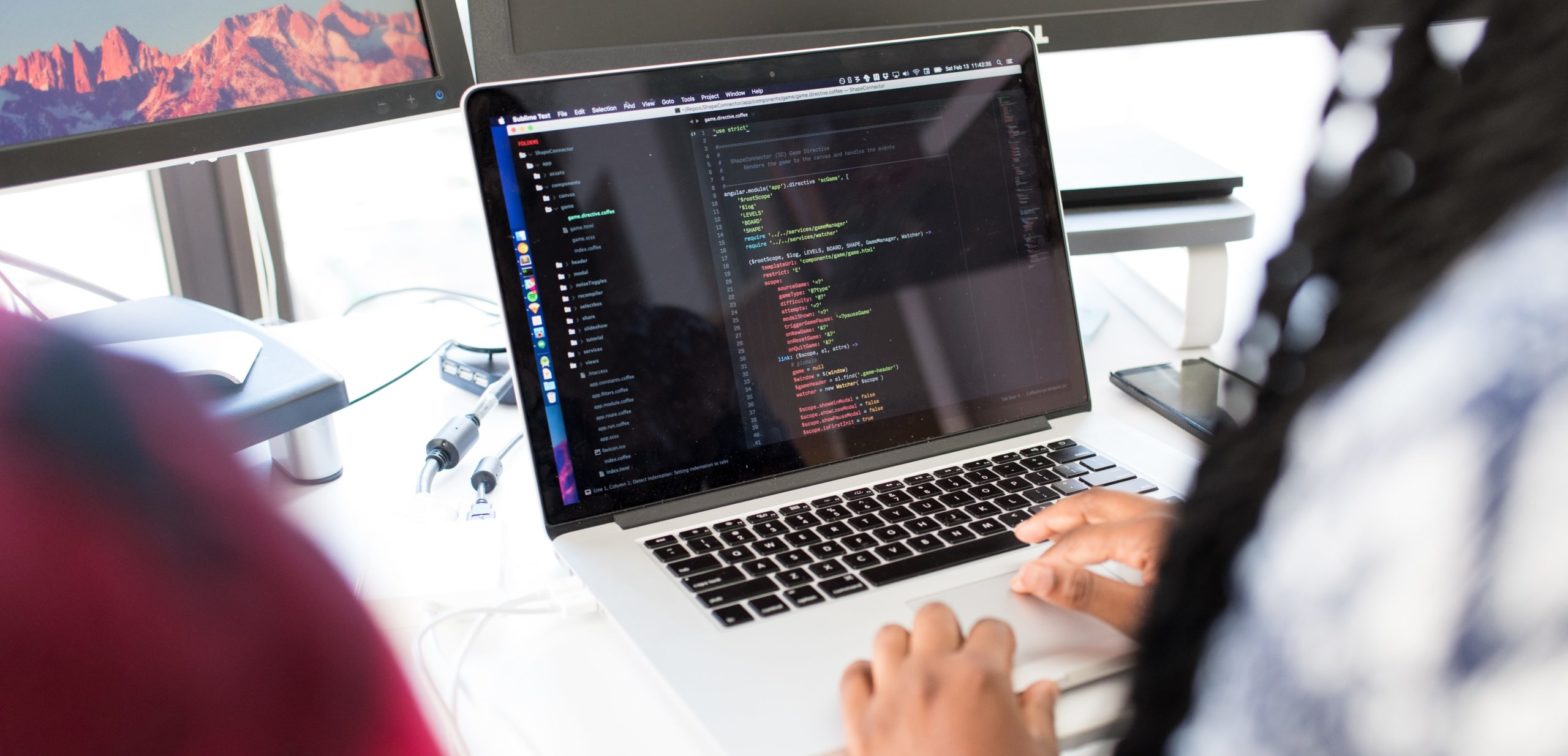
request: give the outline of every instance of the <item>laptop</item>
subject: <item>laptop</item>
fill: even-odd
[[[819,753],[842,746],[836,686],[846,664],[868,655],[873,632],[931,600],[946,601],[967,625],[986,615],[1011,620],[1019,636],[1019,683],[1051,677],[1069,686],[1126,668],[1133,644],[1107,625],[1009,592],[1009,576],[1044,547],[1023,545],[1009,531],[1030,514],[1093,485],[1166,496],[1185,463],[1148,439],[1092,412],[1033,39],[1024,31],[1007,30],[479,86],[464,96],[544,522],[555,549],[706,728],[718,750],[736,753]]]

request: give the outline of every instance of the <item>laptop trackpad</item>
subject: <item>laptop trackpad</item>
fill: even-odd
[[[934,601],[942,602],[952,608],[966,630],[983,617],[1001,619],[1011,625],[1017,638],[1015,681],[1049,679],[1057,680],[1064,690],[1099,679],[1129,667],[1136,647],[1131,640],[1107,624],[1086,615],[1053,606],[1033,597],[1016,594],[1009,587],[1013,571],[910,601],[908,606],[915,608]]]

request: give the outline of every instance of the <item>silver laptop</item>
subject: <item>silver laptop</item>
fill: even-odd
[[[1070,685],[1124,668],[1132,648],[1129,640],[1097,621],[1010,594],[1007,581],[1018,565],[1040,553],[1012,537],[1012,526],[1063,497],[1095,485],[1154,494],[1181,466],[1155,445],[1092,414],[1032,36],[1009,30],[476,87],[465,98],[544,518],[556,549],[728,753],[814,753],[841,745],[836,685],[844,665],[865,655],[879,625],[907,621],[927,600],[947,601],[967,624],[988,614],[1011,620],[1019,634],[1019,679],[1057,678]]]

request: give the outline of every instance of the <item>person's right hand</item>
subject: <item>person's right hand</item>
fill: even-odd
[[[1170,504],[1144,496],[1097,488],[1066,498],[1016,526],[1014,534],[1028,544],[1051,540],[1056,543],[1035,560],[1022,566],[1012,581],[1013,591],[1033,595],[1047,602],[1093,615],[1129,635],[1135,635],[1142,622],[1149,589],[1156,579],[1169,528],[1175,519]],[[1112,559],[1140,570],[1145,586],[1136,586],[1089,572],[1086,567]]]

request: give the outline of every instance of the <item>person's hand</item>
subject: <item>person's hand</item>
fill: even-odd
[[[1036,683],[1017,695],[1011,686],[1015,639],[1010,626],[996,619],[980,619],[965,638],[955,614],[946,606],[935,602],[918,610],[910,631],[896,624],[883,627],[874,638],[872,661],[857,661],[846,669],[841,682],[841,701],[849,755],[858,756],[887,754],[1000,755],[1025,754],[1053,756],[1058,752],[1053,719],[1058,687],[1050,681]]]
[[[1093,615],[1129,635],[1134,635],[1142,622],[1149,588],[1155,580],[1173,517],[1170,506],[1161,501],[1133,494],[1097,488],[1066,498],[1016,526],[1014,534],[1028,544],[1052,540],[1055,544],[1037,559],[1022,566],[1012,581],[1013,591],[1033,595],[1047,602]],[[1084,568],[1112,559],[1141,571],[1144,583],[1142,587],[1103,577]]]

